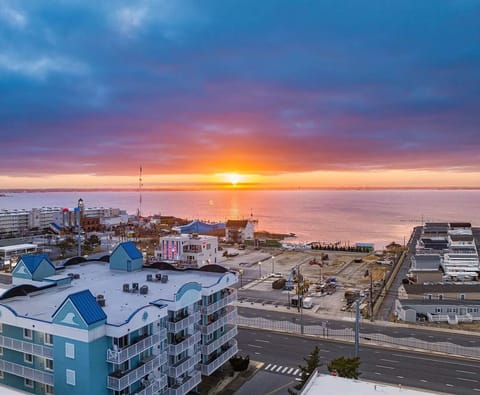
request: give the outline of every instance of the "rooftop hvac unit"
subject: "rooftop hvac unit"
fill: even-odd
[[[73,275],[74,280],[75,279],[79,279],[80,278],[80,274],[76,273]]]
[[[130,292],[130,284],[126,283],[127,284],[123,284],[123,292]]]
[[[136,283],[132,283],[132,292],[138,292],[139,288],[139,284],[135,282]]]
[[[162,279],[162,274],[160,273],[156,273],[155,276],[156,280],[159,281]]]
[[[168,281],[168,275],[162,275],[161,280],[162,283],[167,283]]]
[[[148,286],[146,285],[144,285],[140,287],[140,294],[144,295],[148,294]]]
[[[151,282],[152,280],[153,282],[153,275],[151,274],[147,274],[146,279],[146,280]]]
[[[97,302],[101,307],[105,307],[105,302],[106,302],[102,294],[102,298],[98,298],[98,295],[97,298]]]

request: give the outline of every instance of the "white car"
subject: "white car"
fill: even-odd
[[[277,273],[273,273],[269,276],[277,278],[282,278],[283,276],[283,274],[279,272],[275,272]]]

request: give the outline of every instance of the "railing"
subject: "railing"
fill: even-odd
[[[194,355],[179,363],[173,366],[170,366],[168,370],[168,376],[175,378],[180,376],[181,375],[186,372],[198,363],[201,359],[201,354],[199,353],[195,353]]]
[[[200,313],[198,312],[193,312],[195,313],[191,314],[184,318],[176,322],[168,322],[167,325],[167,329],[169,332],[176,333],[183,329],[184,329],[194,324],[199,322],[200,318]]]
[[[360,333],[359,339],[361,344],[387,346],[393,348],[402,348],[421,349],[443,354],[448,354],[473,358],[480,359],[480,347],[471,347],[463,346],[449,342],[430,342],[410,337],[403,338],[390,336],[379,333]],[[261,329],[266,330],[298,334],[302,334],[302,325],[288,321],[281,321],[269,320],[262,317],[247,317],[239,316],[237,320],[237,325],[241,326]],[[354,332],[352,328],[338,329],[334,329],[318,325],[303,325],[303,333],[305,334],[342,341],[350,342],[354,342]]]
[[[202,314],[211,314],[216,311],[223,307],[224,307],[238,299],[237,298],[237,291],[234,289],[228,289],[228,295],[219,300],[218,301],[208,305],[204,306],[201,307],[201,310]]]
[[[201,372],[199,371],[195,371],[197,372],[192,373],[189,378],[180,385],[173,386],[168,389],[167,394],[170,395],[183,395],[187,393],[197,386],[201,381]]]
[[[0,371],[1,371],[34,381],[52,386],[54,385],[54,376],[52,373],[48,373],[38,370],[34,369],[18,364],[10,362],[0,359]]]
[[[203,335],[204,334],[208,334],[212,333],[221,327],[229,323],[234,323],[237,318],[237,311],[236,307],[231,306],[234,308],[232,310],[228,312],[223,316],[218,319],[207,325],[200,325],[200,329]]]
[[[196,332],[177,344],[169,344],[168,347],[168,354],[171,355],[177,355],[191,347],[197,343],[200,342],[201,338],[201,334],[200,332]]]
[[[159,377],[160,378],[155,378],[152,380],[148,380],[147,382],[143,383],[143,388],[134,393],[134,395],[154,395],[158,394],[159,391],[163,389],[167,386],[167,376],[164,374]]]
[[[0,336],[0,347],[6,348],[12,350],[34,355],[49,359],[53,359],[53,347],[47,347],[37,344],[30,342],[19,340],[9,337],[4,336]]]
[[[217,339],[213,340],[212,342],[208,344],[202,345],[201,349],[201,353],[206,355],[210,354],[217,349],[227,342],[232,339],[237,335],[238,331],[236,326],[231,328],[221,336]]]
[[[126,361],[148,349],[160,341],[160,334],[155,334],[147,337],[125,348],[119,350],[111,349],[107,349],[107,356],[106,360],[111,363],[120,364]]]
[[[140,366],[131,370],[123,372],[119,372],[117,377],[115,373],[110,374],[107,379],[107,388],[116,391],[120,391],[124,389],[134,383],[138,381],[153,371],[160,366],[161,356],[156,356],[146,362]]]
[[[238,350],[237,342],[232,340],[232,346],[226,350],[211,362],[205,364],[201,364],[201,370],[202,374],[206,375],[210,375],[226,362],[228,360],[232,357],[237,354]]]

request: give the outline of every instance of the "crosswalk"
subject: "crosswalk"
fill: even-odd
[[[301,375],[301,371],[299,368],[295,368],[287,366],[278,365],[269,363],[263,366],[263,370],[275,373],[294,376],[299,376]]]

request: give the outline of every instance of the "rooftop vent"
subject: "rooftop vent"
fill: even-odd
[[[132,283],[132,292],[138,292],[139,290],[139,284],[135,282],[136,283]]]
[[[146,279],[146,280],[151,282],[152,280],[153,282],[153,275],[151,274],[147,274]]]
[[[162,275],[161,278],[161,282],[163,283],[167,283],[168,281],[168,275]]]
[[[130,284],[126,283],[127,284],[123,284],[123,292],[130,292]]]
[[[103,294],[98,294],[96,297],[97,302],[101,307],[105,307],[105,299]]]
[[[159,281],[162,279],[162,274],[158,273],[156,273],[155,276],[156,280]]]
[[[140,294],[144,295],[148,294],[148,286],[146,285],[144,285],[140,287]]]

